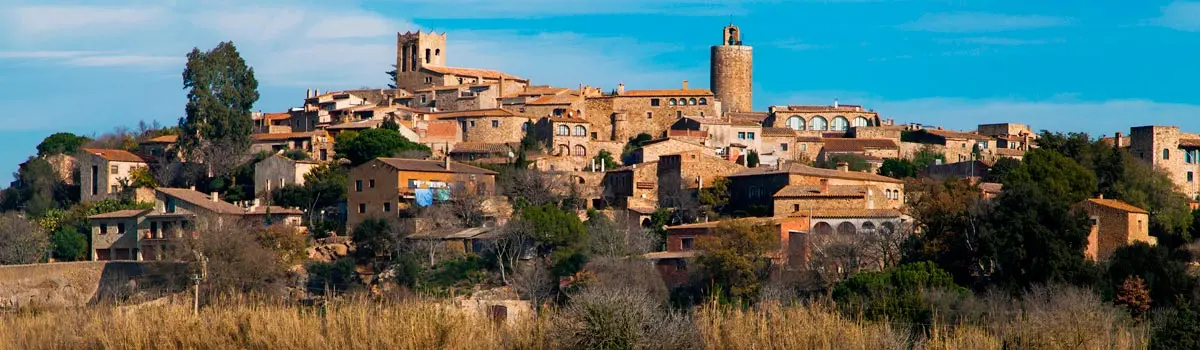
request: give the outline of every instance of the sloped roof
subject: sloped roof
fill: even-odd
[[[764,120],[770,116],[770,112],[728,112],[724,115],[732,119],[741,119],[754,120],[760,122]]]
[[[1179,146],[1184,147],[1200,147],[1200,139],[1195,139],[1181,138],[1178,142]]]
[[[846,179],[893,183],[903,183],[902,180],[892,178],[872,173],[848,171],[841,171],[833,169],[825,169],[794,163],[785,163],[781,169],[776,169],[773,167],[761,167],[751,168],[727,177],[753,176],[771,174],[791,174],[817,177]]]
[[[504,143],[494,143],[472,142],[462,142],[453,146],[451,153],[507,153],[512,151],[512,148],[508,145]]]
[[[983,191],[989,193],[998,193],[1002,192],[1003,186],[1001,183],[987,182],[982,182],[977,186]]]
[[[579,96],[570,94],[562,94],[560,95],[546,95],[525,103],[527,105],[566,105],[582,101],[582,100]]]
[[[155,137],[142,142],[143,143],[176,143],[178,139],[178,135],[163,135],[161,136]]]
[[[127,218],[139,216],[151,210],[152,209],[129,209],[127,210],[121,210],[89,216],[86,218],[91,219],[104,219],[123,218]]]
[[[244,210],[236,205],[226,202],[220,200],[216,201],[212,200],[210,196],[190,189],[176,188],[167,188],[161,187],[156,189],[159,192],[205,209],[221,214],[243,214]]]
[[[831,105],[791,105],[778,108],[777,110],[800,112],[848,112],[875,113],[864,109],[859,105],[840,104],[836,107]]]
[[[660,90],[628,90],[617,96],[626,97],[662,97],[685,96],[712,96],[713,94],[710,90],[704,89],[664,89]]]
[[[554,95],[562,93],[571,90],[567,88],[548,86],[550,85],[539,85],[537,86],[528,86],[521,92],[517,94],[520,96],[529,96],[550,95]]]
[[[489,117],[516,117],[529,119],[531,117],[504,109],[495,108],[497,109],[487,109],[471,110],[428,113],[432,118],[442,120],[460,118]]]
[[[635,170],[639,168],[648,168],[657,166],[658,160],[651,160],[653,161],[648,161],[640,163],[630,165],[605,171],[608,172],[619,172],[626,171]]]
[[[796,139],[797,142],[824,142],[824,138],[815,136],[798,136]]]
[[[762,133],[763,136],[783,136],[790,137],[796,135],[796,131],[792,129],[788,128],[764,127],[763,126]]]
[[[557,123],[570,123],[591,124],[586,120],[581,118],[577,118],[557,116],[549,116],[551,117],[546,117],[549,121]]]
[[[721,221],[709,221],[707,222],[703,222],[670,226],[665,227],[667,230],[680,229],[707,228],[711,229],[712,228],[718,227]],[[751,220],[755,225],[770,224],[778,223],[778,219],[773,217],[751,217],[753,218],[733,219],[731,220]]]
[[[898,149],[898,146],[894,140],[888,139],[856,138],[831,138],[825,140],[824,148],[828,152],[862,152],[868,149]]]
[[[831,197],[852,197],[854,198],[865,197],[868,191],[868,186],[858,185],[830,185],[827,192],[821,192],[820,186],[804,185],[789,185],[784,187],[775,193],[774,197],[778,198],[782,197],[791,198],[808,198]]]
[[[500,78],[519,81],[527,81],[526,79],[522,78],[495,70],[483,69],[467,68],[440,66],[436,66],[426,65],[421,68],[438,73],[445,74],[449,74],[466,77],[481,77],[491,79],[502,79]]]
[[[304,138],[310,138],[322,132],[319,131],[312,131],[308,132],[299,132],[277,133],[267,133],[253,134],[251,138],[255,141],[275,141]]]
[[[1086,201],[1099,205],[1127,212],[1136,213],[1149,214],[1146,210],[1137,207],[1120,200],[1113,199],[1091,198]]]
[[[301,210],[293,208],[289,208],[278,206],[258,206],[245,211],[246,214],[251,215],[264,215],[268,213],[268,212],[273,215],[280,215],[284,214],[293,215],[300,215],[304,213]]]
[[[291,114],[286,112],[280,113],[264,113],[261,119],[268,121],[287,119],[291,118]]]
[[[991,139],[987,136],[974,133],[962,132],[948,130],[926,129],[921,129],[930,134],[937,135],[946,138],[966,139],[983,140],[988,140]]]
[[[805,217],[820,218],[894,218],[903,216],[903,213],[895,209],[814,209],[810,210],[804,209],[792,213],[787,216],[792,217]]]
[[[445,169],[443,161],[439,160],[423,160],[396,158],[377,158],[377,160],[394,168],[401,171],[448,173],[477,174],[484,174],[493,175],[498,174],[493,171],[456,162],[450,161],[450,169]]]
[[[95,155],[110,161],[129,162],[139,162],[144,163],[148,162],[149,157],[118,149],[103,149],[83,148],[82,151]]]
[[[667,134],[668,138],[672,138],[676,137],[685,138],[691,137],[692,138],[708,138],[708,132],[701,130],[677,130],[671,129],[667,130]]]
[[[354,121],[349,122],[341,123],[333,125],[326,127],[327,130],[335,130],[350,129],[350,130],[375,128],[382,124],[383,120],[377,119],[368,119],[364,120]]]

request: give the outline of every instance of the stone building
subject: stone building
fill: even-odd
[[[290,185],[303,186],[305,182],[304,176],[317,166],[319,162],[308,160],[293,160],[276,154],[256,163],[254,167],[254,184],[255,198],[268,198],[274,190]]]
[[[446,33],[418,32],[397,33],[396,70],[395,84],[398,88],[416,92],[426,88],[446,86],[496,84],[496,96],[503,96],[505,91],[519,92],[529,85],[529,80],[493,70],[451,67],[447,66]]]
[[[772,127],[793,129],[801,132],[802,136],[821,136],[822,132],[831,131],[846,132],[855,127],[879,126],[884,124],[878,113],[865,109],[858,105],[845,105],[836,102],[831,106],[796,105],[786,106],[769,106],[769,117],[764,121],[764,125]]]
[[[549,116],[540,118],[537,123],[537,138],[545,143],[550,150],[550,154],[562,157],[570,156],[575,157],[591,157],[596,152],[591,149],[591,139],[590,135],[595,134],[590,130],[591,125],[587,120],[577,117],[572,111],[560,116]]]
[[[682,117],[670,126],[671,130],[686,130],[703,131],[708,135],[703,145],[715,148],[722,148],[734,144],[739,144],[750,150],[758,150],[761,146],[763,128],[761,124],[753,120],[710,117]]]
[[[910,158],[921,150],[929,150],[941,153],[945,156],[946,162],[957,162],[975,159],[974,154],[976,148],[984,159],[993,158],[988,156],[995,148],[995,139],[975,133],[946,130],[939,128],[935,129],[921,128],[905,132],[902,136],[901,155],[906,158]]]
[[[250,152],[255,153],[262,152],[277,153],[292,150],[300,150],[305,152],[311,160],[328,161],[333,158],[334,151],[333,147],[334,143],[332,139],[325,130],[317,130],[308,132],[298,132],[271,134],[253,134]]]
[[[660,138],[645,142],[642,146],[631,151],[630,154],[629,164],[634,164],[653,161],[657,161],[661,155],[674,154],[687,151],[698,151],[712,153],[711,149],[703,145],[672,138]]]
[[[391,158],[377,158],[351,169],[347,181],[347,229],[349,230],[366,218],[372,216],[381,218],[396,217],[414,206],[428,206],[435,202],[452,200],[455,196],[477,194],[483,196],[491,196],[495,191],[495,172],[489,170],[451,161],[447,158],[440,160],[422,160]]]
[[[462,162],[467,162],[491,164],[507,164],[513,162],[519,144],[493,143],[465,142],[454,144],[449,154],[451,159]]]
[[[476,110],[430,113],[430,118],[434,120],[456,122],[462,136],[460,142],[492,143],[494,144],[516,142],[520,142],[529,128],[533,126],[532,120],[529,116],[502,109],[486,109],[484,110]]]
[[[1025,151],[1032,149],[1036,142],[1037,136],[1028,125],[1013,123],[998,123],[994,124],[979,124],[976,131],[981,135],[987,136],[995,138],[996,146],[997,149],[1003,149]]]
[[[788,128],[783,128],[763,127],[761,130],[761,140],[758,149],[761,164],[777,164],[782,161],[798,161],[800,160],[795,149],[797,135],[796,131]]]
[[[710,69],[710,80],[711,90],[722,103],[722,112],[748,112],[752,110],[753,57],[752,46],[743,45],[741,30],[736,26],[731,24],[722,29],[722,43],[711,47]]]
[[[685,116],[720,116],[719,104],[709,90],[699,89],[690,89],[685,81],[681,89],[667,90],[626,90],[623,84],[619,84],[614,94],[607,94],[595,96],[586,96],[582,116],[590,123],[597,134],[597,139],[623,142],[639,134],[643,133],[656,137],[661,136],[677,120]]]
[[[861,193],[856,201],[832,201],[810,205],[816,208],[849,208],[853,203],[856,208],[867,209],[898,209],[904,206],[903,181],[871,173],[850,171],[843,165],[836,169],[823,169],[795,163],[785,163],[780,166],[762,166],[750,169],[728,176],[730,180],[729,188],[731,195],[729,205],[731,209],[752,214],[781,216],[799,210],[806,210],[805,205],[796,208],[793,204],[806,204],[811,202],[800,203],[782,202],[776,206],[776,194],[790,186],[796,186],[783,193],[791,194],[792,190],[822,193],[832,193],[833,189],[851,189],[843,186],[860,186],[852,188]]]
[[[155,161],[161,164],[165,164],[182,159],[182,153],[176,149],[176,144],[178,139],[178,135],[163,135],[148,139],[139,143],[138,148],[138,153],[151,158]]]
[[[643,162],[607,171],[602,181],[603,185],[602,200],[610,206],[621,208],[657,208],[658,200],[658,160]]]
[[[1091,228],[1088,238],[1088,244],[1084,252],[1087,257],[1094,260],[1106,260],[1115,249],[1137,242],[1144,242],[1153,245],[1157,242],[1156,238],[1149,235],[1149,215],[1147,211],[1119,200],[1106,199],[1101,196],[1077,203],[1074,208],[1085,212],[1091,220]]]
[[[791,213],[802,212],[818,209],[893,209],[898,207],[898,198],[893,200],[891,192],[880,186],[864,185],[829,185],[829,180],[821,179],[819,185],[797,184],[789,184],[773,194],[773,212],[777,215],[790,215]]]
[[[147,168],[150,163],[154,163],[153,158],[119,149],[97,149],[85,148],[76,156],[80,177],[80,201],[85,202],[95,201],[108,198],[121,192],[127,184],[132,182],[131,173],[140,168]]]
[[[856,138],[825,138],[823,141],[823,146],[816,160],[821,161],[828,161],[833,157],[837,155],[854,155],[862,158],[873,164],[873,168],[877,169],[881,165],[882,159],[894,159],[900,157],[900,147],[894,140],[888,139]]]
[[[657,165],[657,178],[658,196],[660,204],[672,205],[663,201],[671,200],[673,195],[693,195],[693,191],[703,188],[710,188],[713,182],[732,174],[745,170],[743,166],[701,150],[693,150],[660,156]]]
[[[1129,139],[1129,151],[1134,157],[1149,163],[1166,172],[1176,186],[1177,190],[1183,193],[1193,200],[1200,199],[1200,189],[1197,185],[1197,173],[1200,169],[1200,134],[1181,132],[1178,126],[1143,126],[1131,128]]]
[[[797,239],[807,234],[811,225],[808,217],[798,216],[794,217],[780,217],[733,219],[734,220],[745,220],[756,226],[769,226],[771,231],[779,235],[779,248],[765,254],[782,266],[803,266],[797,263],[805,260],[803,255],[806,250],[803,239]],[[666,227],[667,234],[666,247],[666,253],[696,252],[700,240],[711,238],[714,230],[721,226],[722,220],[679,225]],[[675,262],[657,261],[656,265]],[[679,258],[687,256],[667,256],[673,258]]]
[[[291,113],[287,112],[277,113],[273,113],[251,112],[251,118],[254,124],[254,133],[283,133],[292,132]]]

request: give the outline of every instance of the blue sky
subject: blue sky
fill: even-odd
[[[92,135],[147,119],[173,125],[182,114],[185,94],[180,77],[185,53],[193,47],[210,48],[222,40],[233,40],[256,71],[262,97],[255,108],[274,112],[299,104],[306,88],[335,89],[383,86],[394,56],[395,32],[421,29],[449,32],[448,59],[449,65],[498,69],[532,79],[534,83],[574,87],[581,83],[612,89],[620,81],[631,89],[676,87],[686,78],[694,86],[708,86],[708,47],[720,41],[720,28],[731,21],[741,26],[746,44],[754,46],[754,108],[764,110],[770,105],[848,103],[863,104],[900,123],[915,122],[967,130],[982,122],[1023,122],[1040,129],[1110,134],[1136,125],[1169,124],[1200,132],[1200,104],[1193,82],[1200,81],[1200,2],[1110,1],[927,1],[815,0],[811,1],[521,0],[432,0],[335,2],[235,1],[40,1],[0,0],[0,157],[0,181],[9,182],[9,175],[43,137],[58,130]]]

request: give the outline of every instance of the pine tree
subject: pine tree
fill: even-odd
[[[250,147],[252,130],[251,109],[259,97],[257,90],[258,84],[253,71],[240,56],[232,42],[222,42],[213,49],[203,53],[195,47],[187,56],[188,60],[183,75],[184,89],[190,89],[187,95],[186,115],[179,122],[180,131],[179,146],[188,158],[202,160],[216,176],[225,175],[240,163]]]

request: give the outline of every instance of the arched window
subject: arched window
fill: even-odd
[[[569,135],[570,131],[568,126],[566,125],[558,125],[556,135],[563,136]]]
[[[425,63],[427,64],[431,63],[431,50],[427,48],[425,51]]]
[[[805,130],[805,123],[804,119],[798,116],[793,116],[788,118],[786,122],[786,126],[794,130]]]
[[[586,148],[582,145],[576,145],[574,148],[574,156],[586,156]]]
[[[693,98],[690,98],[689,101],[689,105],[696,105],[697,103],[697,99]]]
[[[1169,149],[1164,148],[1162,151],[1162,159],[1165,160],[1169,160],[1169,153],[1170,155]]]
[[[584,136],[586,135],[586,131],[585,127],[581,125],[578,125],[574,127],[574,136]]]
[[[559,149],[558,155],[561,156],[565,156],[570,155],[570,149],[568,145],[562,144],[563,145],[559,145],[558,149]]]
[[[825,222],[819,222],[813,226],[813,232],[817,234],[824,235],[833,234],[833,229],[831,225]]]
[[[886,234],[894,233],[896,229],[896,227],[894,223],[890,222],[883,222],[881,226],[881,231]]]
[[[669,99],[668,104],[670,106],[676,106],[677,104],[677,100],[673,98],[671,99]]]
[[[846,234],[848,235],[857,233],[856,227],[853,223],[847,222],[841,222],[837,227],[837,234]]]
[[[864,222],[861,228],[863,233],[867,234],[871,234],[875,233],[876,227],[873,223],[869,222]]]
[[[707,99],[705,98],[701,98],[698,100],[698,104],[701,105],[707,105]]]
[[[436,49],[435,52],[435,56],[440,56],[440,49]]]
[[[858,127],[862,127],[869,126],[870,123],[868,119],[864,117],[860,116],[854,119],[854,121],[853,126]]]
[[[811,126],[811,130],[816,130],[823,131],[828,129],[828,123],[826,119],[820,116],[815,116],[810,121]]]
[[[836,116],[832,122],[832,130],[841,131],[847,130],[849,125],[848,121],[845,117],[841,116]]]

